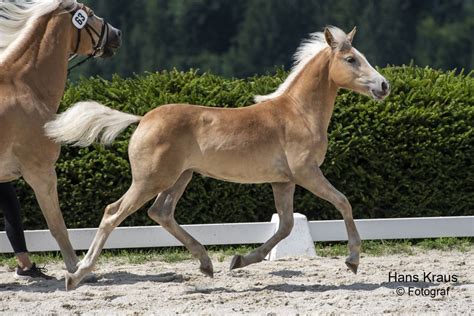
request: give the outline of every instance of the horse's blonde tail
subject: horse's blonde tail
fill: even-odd
[[[142,117],[118,111],[92,101],[78,102],[62,114],[57,115],[56,119],[45,124],[44,128],[47,136],[59,143],[73,144],[75,146],[85,147],[90,145],[99,138],[101,143],[106,145],[112,143],[115,138],[127,127],[132,124],[140,121]]]

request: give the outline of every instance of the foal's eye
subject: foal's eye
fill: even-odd
[[[345,60],[349,63],[352,64],[352,63],[356,63],[354,62],[356,61],[354,57],[349,56],[349,58],[348,56]]]

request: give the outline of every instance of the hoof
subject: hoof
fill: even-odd
[[[213,265],[211,260],[207,255],[201,258],[200,259],[200,271],[205,275],[211,278],[213,278]]]
[[[232,260],[230,266],[230,270],[231,270],[243,267],[243,257],[240,255],[235,255]]]
[[[200,271],[205,275],[211,278],[213,278],[213,271],[212,267],[208,268],[202,267],[200,267]]]
[[[358,266],[358,264],[355,264],[348,261],[345,262],[345,263],[350,270],[355,274],[357,274]]]
[[[72,290],[77,286],[77,282],[74,281],[72,274],[71,274],[68,272],[66,272],[65,277],[65,283],[66,291],[68,291]]]
[[[213,278],[213,269],[212,262],[209,261],[209,262],[205,264],[201,264],[200,269],[201,272],[205,275],[211,278]]]

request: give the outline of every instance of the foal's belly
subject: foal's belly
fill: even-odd
[[[205,157],[208,158],[203,162],[196,165],[192,168],[194,171],[206,176],[221,180],[238,183],[261,183],[284,182],[290,181],[290,172],[285,160],[276,158],[257,160],[249,159],[245,159],[246,157],[239,155],[234,156],[236,157],[228,158]]]
[[[270,183],[281,182],[286,182],[290,181],[289,177],[284,175],[278,174],[256,174],[251,175],[243,173],[238,173],[222,172],[211,170],[206,170],[192,169],[196,172],[204,176],[213,178],[219,180],[237,183],[248,184]]]
[[[204,176],[213,178],[219,180],[237,183],[248,184],[271,183],[282,182],[286,182],[290,181],[289,177],[282,175],[273,175],[269,174],[263,175],[254,175],[250,176],[245,174],[232,174],[227,172],[225,173],[215,172],[207,170],[203,171],[202,170],[194,169],[195,172],[199,173]]]

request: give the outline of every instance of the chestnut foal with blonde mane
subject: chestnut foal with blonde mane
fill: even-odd
[[[68,58],[73,55],[93,55],[99,57],[111,57],[120,44],[120,32],[95,15],[90,9],[72,0],[37,0],[35,1],[1,1],[0,6],[0,182],[8,182],[23,177],[32,188],[51,232],[58,243],[68,271],[76,272],[78,260],[69,240],[65,224],[59,206],[57,191],[57,179],[55,171],[55,164],[60,152],[60,146],[44,135],[43,125],[54,118],[62,97],[67,77]],[[82,30],[72,24],[75,18],[80,19]]]
[[[72,289],[92,270],[106,240],[114,228],[153,197],[157,196],[155,202],[148,211],[148,215],[172,234],[200,261],[200,271],[209,276],[213,276],[212,263],[204,247],[176,223],[174,216],[175,206],[195,172],[218,179],[240,183],[271,183],[273,190],[276,208],[280,218],[280,225],[277,231],[268,241],[246,256],[234,256],[230,269],[240,268],[263,260],[273,247],[290,233],[293,226],[293,197],[295,185],[299,185],[331,203],[341,212],[347,228],[350,254],[346,261],[347,266],[356,274],[358,265],[361,241],[353,220],[351,206],[346,197],[332,186],[324,176],[319,167],[323,163],[328,145],[327,132],[338,89],[346,88],[381,100],[389,94],[389,84],[351,44],[356,29],[348,34],[335,27],[329,27],[322,33],[314,33],[310,40],[303,43],[295,55],[296,64],[286,81],[272,94],[255,98],[259,103],[246,107],[233,109],[215,108],[184,104],[173,104],[161,106],[141,117],[116,111],[94,102],[80,102],[46,125],[47,134],[58,141],[84,146],[91,144],[101,133],[102,143],[110,143],[124,128],[133,123],[140,122],[130,141],[129,154],[133,181],[127,192],[117,201],[107,206],[97,233],[87,254],[80,263],[76,272],[66,274],[66,289]]]

